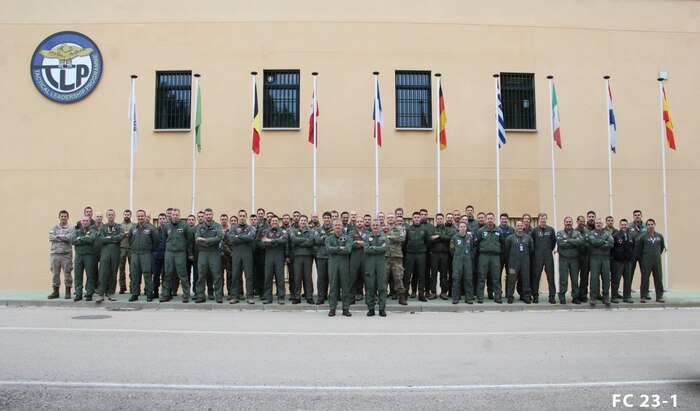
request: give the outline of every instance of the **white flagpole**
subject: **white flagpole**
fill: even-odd
[[[313,192],[313,213],[317,212],[317,97],[317,72],[312,72],[313,80],[313,102],[312,106],[313,124]]]
[[[665,245],[667,249],[669,245],[668,232],[667,194],[666,165],[666,158],[665,154],[666,150],[666,127],[663,114],[664,110],[663,82],[664,78],[658,78],[659,86],[660,103],[661,113],[661,143],[662,165],[663,200],[664,222],[664,233]],[[667,290],[669,286],[668,255],[668,250],[664,255],[664,286]]]
[[[379,171],[378,148],[378,142],[379,112],[378,91],[378,78],[379,72],[373,72],[374,76],[375,89],[374,94],[374,106],[375,118],[374,122],[375,146],[375,215],[377,215],[379,211]]]
[[[553,226],[556,232],[558,223],[557,216],[556,187],[555,164],[554,134],[554,128],[553,109],[552,105],[553,101],[553,76],[547,76],[549,83],[549,94],[550,100],[549,104],[550,108],[550,133],[551,153],[552,175],[553,208]]]
[[[136,118],[135,85],[136,75],[131,75],[131,91],[129,109],[129,115],[131,130],[131,140],[130,144],[131,148],[130,157],[130,174],[129,197],[129,209],[133,211],[133,197],[134,175],[134,160],[136,123],[137,119]]]
[[[255,152],[251,151],[251,213],[255,213],[256,209],[255,204]],[[257,72],[251,72],[252,80],[252,109],[251,136],[253,135],[255,124],[255,111],[256,89],[256,78]]]
[[[613,191],[612,168],[612,142],[610,126],[610,119],[609,119],[611,107],[610,103],[611,103],[609,95],[609,80],[610,76],[604,76],[605,82],[605,90],[607,111],[606,112],[606,125],[608,132],[607,134],[608,138],[608,145],[607,150],[608,154],[609,188],[609,201],[610,215],[614,217],[613,198]]]
[[[194,96],[194,107],[192,111],[194,115],[191,120],[192,121],[193,137],[193,145],[192,168],[192,188],[191,209],[191,213],[195,215],[195,204],[196,182],[196,154],[197,150],[196,137],[196,125],[195,123],[197,118],[196,109],[197,111],[196,105],[198,97],[199,85],[199,80],[200,74],[196,73],[198,74],[194,74],[195,79]]]
[[[495,149],[496,147],[496,174],[497,208],[497,215],[500,220],[501,209],[500,188],[500,144],[499,125],[500,127],[498,107],[499,103],[498,93],[499,79],[500,74],[494,74],[495,88],[495,105],[496,110],[495,114],[496,130]]]
[[[439,93],[441,84],[441,74],[436,72],[435,77],[437,78],[436,101],[436,117],[437,121],[436,134],[436,145],[437,167],[437,212],[440,213],[441,211],[441,163],[440,130],[441,126],[440,107],[440,97]]]

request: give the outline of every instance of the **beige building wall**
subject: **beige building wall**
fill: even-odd
[[[203,149],[197,156],[197,209],[212,207],[217,214],[251,207],[250,72],[268,69],[299,69],[301,73],[301,130],[262,132],[262,154],[256,158],[256,205],[279,213],[312,210],[312,146],[306,142],[313,71],[319,71],[318,209],[374,211],[374,145],[372,130],[373,71],[379,70],[385,126],[380,153],[380,208],[387,211],[401,205],[409,212],[422,206],[436,212],[436,156],[434,131],[399,131],[395,129],[394,70],[428,70],[442,73],[447,115],[448,149],[442,152],[442,212],[471,204],[484,211],[496,211],[493,73],[503,72],[535,73],[538,132],[507,132],[508,143],[501,151],[502,209],[514,215],[544,211],[552,214],[551,165],[547,75],[554,75],[560,107],[563,150],[556,150],[558,220],[593,209],[608,215],[606,107],[603,75],[610,74],[618,126],[618,152],[613,159],[615,218],[629,217],[636,207],[657,221],[663,230],[658,72],[668,71],[667,91],[679,150],[668,153],[669,281],[672,289],[700,289],[692,248],[693,218],[700,192],[697,96],[700,91],[700,3],[674,0],[565,1],[335,1],[206,1],[195,3],[179,0],[129,1],[5,1],[0,19],[0,65],[5,91],[0,107],[4,128],[0,158],[0,211],[10,226],[0,242],[0,289],[49,289],[47,232],[61,208],[69,209],[74,224],[87,204],[98,210],[127,208],[129,199],[129,127],[127,111],[131,74],[137,74],[140,146],[135,158],[134,206],[156,213],[170,206],[190,210],[192,150],[192,132],[153,132],[156,70],[190,70],[201,74]],[[37,45],[53,33],[66,30],[79,31],[95,41],[103,54],[104,71],[98,88],[83,101],[67,105],[55,103],[38,94],[28,73],[28,61]]]

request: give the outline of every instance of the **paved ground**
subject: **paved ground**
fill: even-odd
[[[0,308],[0,409],[255,409],[278,406],[288,409],[592,409],[625,409],[623,402],[613,408],[613,399],[627,396],[627,403],[639,409],[645,400],[666,409],[699,409],[700,396],[700,308],[625,310],[599,310],[454,313],[423,312],[419,313],[390,312],[386,318],[368,318],[359,310],[351,317],[327,318],[326,311],[156,310],[84,308]]]

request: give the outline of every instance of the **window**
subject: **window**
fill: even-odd
[[[263,105],[263,128],[299,128],[299,94],[300,74],[299,70],[264,70]]]
[[[536,130],[536,119],[534,81],[534,74],[524,73],[500,73],[501,78],[502,102],[504,114],[505,128],[509,129]]]
[[[163,130],[190,129],[191,100],[191,93],[192,75],[191,71],[174,71],[166,72],[156,72],[156,96],[155,119],[155,130]]]
[[[396,128],[424,128],[428,129],[432,128],[431,82],[430,71],[396,71],[395,75],[396,95]]]

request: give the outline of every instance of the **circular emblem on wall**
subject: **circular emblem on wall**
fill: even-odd
[[[103,63],[101,54],[96,44],[86,36],[80,33],[69,31],[62,31],[48,37],[39,44],[31,58],[30,70],[33,83],[42,95],[54,101],[61,103],[71,103],[81,100],[91,93],[99,82],[103,69]]]

